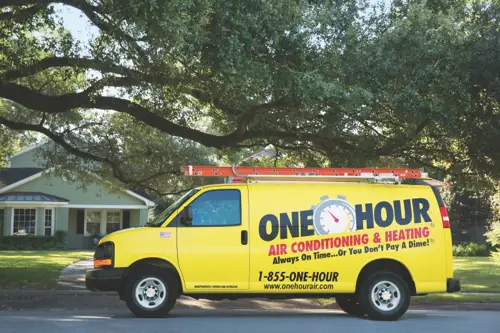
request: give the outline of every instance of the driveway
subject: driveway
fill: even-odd
[[[60,277],[58,278],[56,286],[56,290],[86,290],[85,283],[85,274],[87,270],[93,269],[93,259],[88,260],[80,261],[70,265],[61,271]]]

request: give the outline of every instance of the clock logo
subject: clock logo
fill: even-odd
[[[356,231],[356,227],[355,210],[346,200],[345,196],[338,195],[337,198],[329,199],[327,195],[320,198],[321,203],[310,208],[313,209],[313,226],[317,235],[325,235]]]

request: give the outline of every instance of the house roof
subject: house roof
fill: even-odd
[[[39,173],[44,169],[40,168],[0,168],[0,189],[7,186],[15,183],[21,180]]]
[[[0,202],[4,201],[15,202],[69,202],[69,200],[64,198],[53,195],[40,192],[7,192],[0,194]]]
[[[44,174],[44,171],[50,171],[40,168],[0,168],[0,193],[5,193],[10,190],[40,177]],[[155,206],[155,203],[147,198],[135,192],[130,190],[124,189],[123,191],[132,196],[144,202],[146,206],[153,207]]]
[[[26,147],[7,157],[7,161],[11,160],[12,158],[23,154],[39,147],[49,142],[49,140],[43,140],[33,145]]]

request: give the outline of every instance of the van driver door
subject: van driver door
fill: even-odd
[[[234,188],[208,189],[201,191],[191,198],[180,210],[180,221],[177,225],[177,240],[178,260],[187,291],[194,292],[245,290],[249,288],[249,262],[248,221],[248,191],[246,186],[235,186]]]

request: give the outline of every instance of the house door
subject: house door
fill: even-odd
[[[214,190],[207,190],[197,195],[189,204],[192,210],[192,225],[178,224],[177,230],[178,258],[180,267],[187,289],[191,291],[243,290],[249,287],[249,258],[248,231],[247,196],[247,190],[245,186],[232,189]]]

